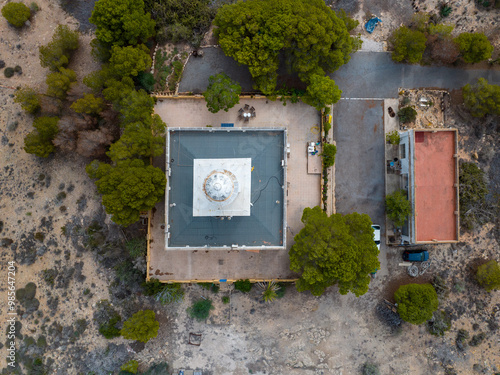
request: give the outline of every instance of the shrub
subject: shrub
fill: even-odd
[[[144,290],[144,294],[147,296],[153,296],[163,291],[165,288],[167,284],[161,283],[158,279],[154,278],[151,278],[150,280],[141,284]]]
[[[380,375],[380,371],[378,367],[378,365],[371,363],[365,363],[363,366],[362,370],[362,374],[365,375]]]
[[[33,131],[24,138],[25,145],[24,150],[28,153],[34,154],[40,157],[48,157],[55,149],[52,141],[58,133],[59,129],[57,125],[59,118],[55,117],[39,117],[34,120],[33,125],[36,130]]]
[[[437,275],[435,275],[431,282],[432,285],[436,291],[438,297],[444,299],[448,297],[449,293],[449,289],[446,285],[444,279]]]
[[[154,311],[150,310],[143,310],[134,314],[131,318],[124,322],[123,329],[122,327],[121,333],[124,338],[129,339],[140,341],[146,343],[152,338],[156,337],[158,333],[159,325],[158,321],[156,320]]]
[[[483,117],[490,114],[493,115],[500,115],[500,85],[489,84],[487,80],[483,78],[479,78],[475,84],[468,84],[463,87],[463,98],[465,107],[469,110],[472,116],[477,117]]]
[[[232,80],[226,74],[222,73],[209,77],[209,84],[206,91],[203,94],[209,112],[216,113],[221,110],[227,111],[239,103],[239,96],[241,93],[241,86],[236,82]]]
[[[400,143],[400,136],[398,131],[395,130],[391,132],[386,134],[386,142],[393,145],[399,145]]]
[[[406,321],[413,324],[421,324],[431,319],[433,315],[432,313],[438,309],[438,300],[436,292],[431,284],[408,284],[400,287],[395,293],[394,297],[398,305],[397,310],[401,318]]]
[[[273,302],[277,297],[277,292],[280,288],[280,286],[273,281],[272,281],[268,283],[259,283],[258,285],[263,289],[262,294],[262,299],[266,302]]]
[[[162,362],[162,363],[153,364],[146,372],[142,373],[142,375],[161,375],[168,374],[168,365],[166,362]]]
[[[480,332],[479,334],[473,336],[469,343],[470,346],[478,346],[483,342],[486,337],[486,335],[484,332]]]
[[[324,143],[323,146],[323,151],[321,155],[323,158],[323,167],[326,168],[330,167],[334,165],[336,152],[337,151],[336,146],[332,144]]]
[[[449,16],[451,14],[452,10],[453,9],[449,6],[445,4],[444,3],[441,7],[440,11],[440,15],[444,18]]]
[[[492,53],[494,48],[491,44],[486,36],[482,33],[466,33],[461,33],[458,37],[454,39],[460,50],[463,60],[467,63],[477,63],[491,58]]]
[[[187,311],[190,317],[195,319],[199,321],[203,321],[207,319],[210,313],[210,311],[214,308],[212,305],[212,301],[207,299],[201,299],[197,301],[192,305],[192,306],[187,309]]]
[[[36,2],[31,2],[31,3],[29,7],[31,11],[33,14],[39,11],[40,9],[40,8]]]
[[[386,208],[386,212],[389,219],[398,227],[402,227],[406,221],[408,216],[412,214],[412,209],[411,202],[407,198],[406,192],[403,190],[398,190],[393,193],[386,196],[385,204]]]
[[[379,319],[390,327],[392,327],[390,328],[399,327],[403,321],[399,315],[399,314],[395,312],[390,309],[383,303],[379,303],[376,308],[376,312]]]
[[[147,246],[147,242],[146,238],[141,237],[137,237],[130,240],[125,243],[125,246],[130,256],[134,258],[146,256]]]
[[[76,82],[76,73],[72,70],[63,68],[59,68],[59,72],[51,73],[47,75],[46,82],[48,86],[47,95],[63,100],[66,98],[68,91],[74,82]]]
[[[121,321],[121,316],[117,313],[115,313],[115,315],[111,317],[111,319],[106,323],[101,324],[99,328],[99,332],[107,339],[112,339],[121,335],[120,330],[115,325]]]
[[[465,282],[462,280],[457,280],[456,282],[455,280],[453,287],[453,291],[456,293],[462,293],[465,289]]]
[[[5,5],[2,9],[2,16],[12,25],[19,28],[23,26],[28,19],[30,18],[31,14],[30,10],[27,6],[20,2],[10,2]]]
[[[253,285],[248,279],[245,280],[239,280],[234,283],[234,285],[235,289],[245,293],[247,293],[251,290]]]
[[[33,88],[27,87],[23,87],[18,89],[15,93],[14,102],[21,104],[22,109],[31,114],[36,113],[40,108],[40,101],[37,92]]]
[[[485,288],[488,292],[500,289],[500,266],[496,260],[490,260],[490,261],[478,267],[476,274],[476,279],[481,286]]]
[[[486,206],[486,197],[488,190],[485,178],[485,173],[473,162],[460,163],[459,180],[459,198],[461,221],[467,227],[471,228],[475,222],[480,224],[488,219]]]
[[[230,300],[230,297],[228,296],[223,296],[222,299],[223,304],[229,304]]]
[[[163,305],[180,301],[184,298],[184,291],[182,288],[181,284],[166,284],[163,290],[156,294],[155,299]]]
[[[138,361],[134,360],[130,360],[121,366],[120,368],[122,371],[126,371],[133,374],[137,374],[139,365]]]
[[[213,293],[218,293],[220,289],[220,286],[214,283],[212,283],[211,288],[210,288]]]
[[[445,311],[434,311],[432,319],[427,322],[427,327],[429,331],[432,335],[439,336],[443,336],[445,332],[449,330],[451,326],[451,321]]]
[[[51,286],[53,286],[55,282],[55,278],[56,278],[58,274],[56,269],[46,269],[44,270],[43,271],[43,278],[45,282]]]
[[[457,348],[461,351],[465,351],[468,345],[467,346],[467,341],[469,338],[469,333],[468,331],[463,329],[459,329],[456,339],[456,344]]]
[[[6,67],[8,68],[5,68],[4,72],[4,76],[7,78],[11,78],[14,74],[15,73],[14,68],[10,67]]]
[[[417,111],[413,108],[409,106],[408,106],[399,110],[397,114],[399,118],[400,122],[404,124],[414,122],[416,118],[417,114]]]
[[[279,299],[284,297],[286,293],[287,285],[287,284],[283,282],[279,282],[281,283],[278,283],[279,288],[276,292],[277,298]]]
[[[406,61],[410,63],[417,63],[421,61],[426,45],[427,38],[423,32],[416,30],[411,30],[406,26],[401,26],[392,33],[390,40],[394,47],[392,55],[392,59],[397,62],[401,62]]]
[[[79,35],[77,31],[73,31],[67,25],[59,25],[56,29],[51,41],[47,45],[39,47],[39,53],[40,63],[42,67],[49,68],[51,71],[56,72],[62,67],[66,67],[69,63],[73,51],[79,47]]]

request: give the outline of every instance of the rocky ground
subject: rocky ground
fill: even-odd
[[[0,309],[3,318],[7,308],[7,261],[17,261],[16,288],[25,291],[17,304],[19,319],[17,345],[21,361],[30,366],[37,357],[49,366],[48,374],[108,374],[132,357],[139,360],[142,371],[153,362],[167,361],[174,368],[204,369],[204,374],[356,374],[366,361],[378,363],[383,374],[441,374],[453,367],[458,374],[491,373],[500,370],[498,331],[500,304],[498,293],[487,294],[474,283],[471,269],[485,259],[499,256],[499,223],[488,223],[462,235],[462,242],[456,245],[441,245],[430,249],[433,262],[428,272],[416,280],[410,279],[399,265],[399,251],[395,249],[388,259],[390,276],[375,279],[369,292],[364,297],[340,296],[334,287],[318,298],[296,292],[293,285],[288,286],[284,297],[269,305],[261,302],[259,289],[254,288],[249,294],[228,290],[215,294],[196,285],[185,286],[185,299],[177,304],[164,306],[140,294],[137,284],[116,280],[114,268],[124,256],[123,241],[144,233],[144,227],[137,225],[124,232],[110,222],[103,210],[94,185],[83,170],[89,160],[70,154],[59,154],[43,160],[23,152],[23,138],[32,128],[32,118],[13,102],[13,87],[28,85],[44,91],[46,70],[39,66],[38,47],[49,41],[58,23],[89,32],[88,17],[93,2],[64,2],[63,7],[77,16],[70,16],[55,0],[38,0],[39,9],[29,25],[18,31],[8,26],[4,19],[0,17],[0,58],[9,66],[22,66],[22,73],[8,79],[0,75],[0,260],[4,273],[0,287]],[[421,282],[430,280],[437,273],[444,278],[452,292],[440,307],[452,317],[451,330],[442,337],[431,336],[424,327],[405,325],[400,329],[391,329],[376,318],[375,307],[384,298],[390,299],[399,285],[412,281]],[[472,119],[457,105],[449,115],[450,125],[458,127],[460,134],[461,159],[476,160],[489,176],[490,190],[499,193],[500,160],[498,149],[498,123],[490,119],[479,121]],[[108,340],[98,333],[98,322],[102,317],[101,300],[108,300],[124,320],[139,309],[153,308],[160,322],[160,334],[144,346],[119,338]],[[384,40],[389,31],[412,15],[411,3],[366,2],[333,2],[335,6],[347,5],[360,21],[368,10],[385,21],[370,38]],[[480,28],[495,20],[499,12],[482,10],[474,2],[457,2],[449,20],[461,26]],[[82,34],[81,46],[71,64],[79,79],[99,67],[90,57],[90,34]],[[201,296],[212,299],[216,307],[208,321],[201,323],[189,318],[185,309]],[[455,340],[459,328],[467,329],[472,336],[484,331],[485,339],[480,345],[461,352],[456,349]],[[200,346],[188,345],[189,333],[202,334]],[[6,342],[5,324],[0,331],[0,346]],[[36,285],[36,293],[24,289],[30,281]],[[230,304],[222,304],[222,296],[230,296]],[[435,8],[432,1],[426,1],[427,6]]]

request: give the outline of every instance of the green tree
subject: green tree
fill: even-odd
[[[98,40],[103,44],[109,46],[116,45],[121,46],[134,45],[147,40],[154,35],[155,22],[151,18],[149,13],[145,13],[143,0],[99,0],[95,4],[92,14],[89,21],[96,26],[96,35]]]
[[[133,315],[131,318],[124,322],[123,327],[121,331],[122,336],[127,339],[136,340],[145,343],[151,339],[157,336],[159,327],[159,323],[156,319],[154,311],[150,310],[141,310]]]
[[[52,96],[63,100],[66,98],[68,90],[70,89],[72,84],[76,82],[76,73],[72,70],[64,68],[59,68],[59,72],[51,73],[47,75],[46,82],[48,86],[47,93],[48,96]]]
[[[399,287],[394,296],[395,300],[396,300],[398,313],[403,320],[416,325],[421,324],[428,320],[432,319],[434,310],[435,312],[438,307],[438,299],[437,294],[431,284],[408,284]]]
[[[332,144],[324,143],[323,146],[324,149],[321,155],[323,158],[323,166],[326,168],[330,167],[334,165],[336,152],[337,151],[336,146]]]
[[[303,102],[314,107],[318,110],[320,110],[330,104],[336,103],[340,99],[342,91],[338,87],[332,79],[327,76],[324,76],[315,74],[311,76],[311,78],[305,94],[302,98]]]
[[[225,74],[221,73],[214,76],[209,76],[209,84],[206,92],[202,93],[207,103],[207,107],[211,113],[216,113],[222,109],[226,112],[237,104],[239,103],[239,96],[241,93],[241,86],[232,80]]]
[[[138,91],[132,91],[120,101],[119,109],[122,121],[121,125],[126,126],[129,124],[137,122],[148,123],[151,121],[151,115],[153,111],[154,103],[154,99],[147,94],[143,89]]]
[[[131,360],[127,362],[120,367],[121,370],[133,374],[137,374],[139,365],[138,361],[134,360]]]
[[[24,141],[25,145],[24,150],[28,153],[41,157],[47,157],[56,149],[52,142],[59,130],[57,124],[60,118],[54,117],[39,117],[34,120],[33,125],[35,129],[25,137]]]
[[[12,25],[18,28],[22,27],[29,18],[30,18],[31,14],[30,10],[27,6],[20,2],[11,2],[3,6],[1,11],[4,18]]]
[[[476,275],[476,279],[480,285],[486,289],[489,292],[493,290],[500,290],[500,266],[496,260],[490,260],[490,261],[478,267]]]
[[[46,45],[39,48],[40,63],[42,67],[47,67],[52,71],[57,72],[61,67],[65,67],[68,65],[72,52],[79,48],[79,35],[77,31],[72,31],[67,25],[59,25],[56,29],[51,41]]]
[[[411,30],[406,26],[401,26],[393,32],[390,38],[390,41],[393,45],[392,59],[397,62],[401,62],[405,61],[411,63],[417,63],[421,61],[426,45],[427,40],[423,32],[416,30]]]
[[[118,162],[114,166],[96,161],[94,161],[86,167],[87,174],[93,179],[97,179],[96,184],[98,192],[103,195],[102,200],[108,214],[112,214],[112,220],[119,225],[127,226],[139,220],[140,212],[152,209],[158,201],[162,200],[165,190],[166,179],[165,174],[161,170],[150,165],[146,166],[142,160],[136,159],[131,159]]]
[[[408,106],[400,109],[397,114],[399,118],[400,122],[404,124],[413,122],[416,120],[417,112],[415,109],[410,106]]]
[[[77,100],[71,105],[71,109],[78,113],[83,113],[91,115],[100,113],[104,107],[104,102],[102,98],[96,97],[92,94],[87,94],[82,98]]]
[[[109,63],[109,68],[112,74],[119,78],[127,76],[136,76],[141,72],[151,67],[152,60],[149,54],[148,48],[142,44],[135,46],[129,46],[121,47],[116,45],[111,48],[111,57]]]
[[[467,63],[477,63],[491,58],[492,53],[494,48],[493,47],[486,36],[482,33],[462,33],[454,39],[455,42],[458,46],[462,55],[463,60]]]
[[[29,87],[21,87],[15,91],[14,102],[21,104],[22,109],[29,113],[33,114],[37,112],[40,108],[40,99],[37,93],[33,88]]]
[[[487,80],[483,78],[479,78],[476,84],[468,84],[463,87],[463,97],[465,106],[471,113],[475,117],[483,117],[489,114],[500,115],[500,86],[488,84]]]
[[[402,227],[406,221],[408,216],[412,214],[412,209],[411,202],[407,200],[407,195],[405,190],[398,190],[393,193],[386,196],[385,206],[387,215],[390,220],[398,227]]]
[[[434,35],[436,35],[441,38],[449,38],[455,26],[454,25],[440,24],[434,24],[430,23],[428,27],[429,34]]]
[[[122,135],[118,141],[111,145],[108,155],[112,161],[116,162],[120,160],[145,157],[146,158],[158,156],[164,152],[165,142],[164,133],[166,125],[156,113],[149,123],[136,122],[127,125]]]
[[[129,77],[123,77],[121,80],[111,79],[106,80],[105,83],[106,88],[102,92],[104,98],[113,104],[115,110],[120,110],[120,104],[124,98],[125,98],[133,92],[134,92],[134,84],[133,80]]]
[[[238,62],[248,66],[255,83],[255,87],[267,95],[272,95],[276,88],[280,55],[284,57],[291,71],[297,73],[301,80],[308,83],[313,75],[323,76],[327,72],[332,72],[349,61],[351,52],[355,49],[358,43],[357,39],[350,36],[348,28],[352,26],[339,17],[321,0],[279,0],[271,1],[250,0],[224,5],[218,12],[214,22],[217,27],[214,32],[225,54],[232,57]]]
[[[340,294],[354,293],[357,297],[367,293],[370,280],[369,274],[380,266],[378,259],[378,250],[373,239],[372,223],[368,215],[355,213],[346,215],[336,214],[329,216],[318,207],[304,209],[302,220],[305,226],[294,238],[295,242],[289,252],[291,270],[301,274],[296,286],[299,292],[310,290],[313,295],[319,296],[331,285],[338,284]]]

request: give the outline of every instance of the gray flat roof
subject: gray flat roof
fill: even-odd
[[[198,128],[194,129],[178,128],[169,128],[167,140],[167,155],[166,166],[168,183],[166,205],[166,250],[190,247],[230,248],[235,246],[250,248],[280,248],[285,246],[285,203],[283,186],[286,186],[286,166],[282,165],[282,161],[286,161],[285,149],[286,141],[286,129]],[[229,221],[227,217],[193,217],[193,159],[216,159],[218,158],[250,158],[252,167],[251,176],[251,216],[234,216]]]

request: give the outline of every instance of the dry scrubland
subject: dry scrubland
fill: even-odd
[[[58,154],[43,161],[23,151],[23,138],[31,129],[32,117],[23,113],[19,105],[13,103],[12,88],[26,83],[43,91],[46,71],[39,66],[37,47],[48,42],[58,22],[75,28],[78,21],[62,11],[56,1],[38,0],[40,10],[33,19],[30,27],[17,31],[9,27],[4,19],[0,19],[0,58],[9,66],[20,65],[24,72],[9,79],[0,76],[0,176],[1,264],[4,271],[8,261],[15,259],[18,263],[16,286],[20,288],[33,281],[37,287],[35,297],[20,303],[23,340],[17,339],[27,357],[53,359],[50,374],[108,373],[133,357],[139,361],[143,370],[152,362],[166,361],[175,368],[199,368],[212,375],[273,374],[357,374],[366,361],[379,364],[382,374],[444,374],[446,368],[453,368],[459,374],[500,372],[498,324],[500,319],[500,300],[498,292],[487,294],[473,282],[471,267],[484,259],[499,256],[498,223],[488,224],[462,236],[461,244],[435,246],[430,250],[433,262],[428,272],[417,279],[410,279],[398,265],[400,260],[399,251],[391,248],[388,258],[389,276],[375,279],[369,292],[360,298],[339,295],[334,287],[318,298],[296,292],[290,285],[284,297],[271,304],[263,304],[255,287],[248,295],[235,291],[221,291],[215,294],[196,285],[187,286],[184,301],[178,304],[162,306],[119,282],[110,287],[114,279],[112,267],[123,252],[123,240],[144,232],[139,224],[124,232],[111,223],[103,211],[93,183],[85,174],[84,167],[88,161],[74,155]],[[451,289],[448,299],[439,305],[452,317],[452,329],[442,337],[431,336],[424,326],[404,325],[401,329],[391,330],[376,317],[375,307],[384,297],[390,299],[399,285],[410,281],[424,282],[439,273]],[[144,346],[119,338],[108,341],[98,333],[93,318],[99,318],[95,304],[102,299],[110,300],[124,320],[139,309],[153,308],[160,322],[159,335]],[[452,123],[460,129],[461,158],[477,157],[498,194],[500,164],[497,125],[486,123],[480,128],[472,126],[478,122],[460,111],[450,115]],[[82,35],[80,48],[70,66],[80,78],[98,67],[90,58],[89,36]],[[187,316],[186,308],[201,295],[212,299],[216,307],[207,323],[199,323]],[[464,328],[473,336],[484,331],[486,339],[479,345],[460,353],[455,344],[457,330]],[[3,322],[7,301],[5,272],[0,287],[0,309]],[[202,333],[201,347],[188,345],[189,332]],[[116,244],[101,251],[90,248],[89,241],[99,249],[106,242]],[[6,343],[5,328],[2,324],[0,343]],[[227,306],[220,300],[223,295],[231,296]],[[32,337],[39,345],[30,343]]]

